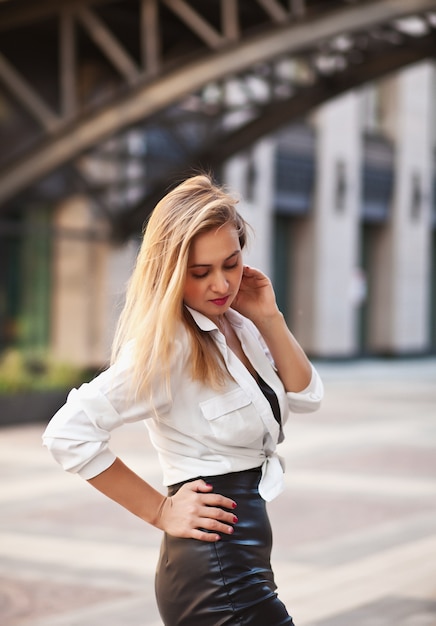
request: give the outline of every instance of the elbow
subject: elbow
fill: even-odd
[[[312,365],[312,376],[309,384],[306,389],[300,392],[288,392],[289,407],[292,412],[297,413],[311,413],[320,409],[324,394],[324,386],[315,368]]]
[[[87,479],[99,473],[112,463],[115,457],[108,447],[107,442],[96,441],[92,442],[83,442],[57,437],[43,436],[43,444],[49,451],[56,462],[66,471],[70,473],[78,474],[83,478]]]
[[[81,458],[79,454],[77,454],[77,444],[73,445],[71,441],[62,438],[43,436],[43,445],[49,452],[55,461],[67,472],[76,473],[80,470],[81,464]]]
[[[322,401],[322,396],[314,393],[305,394],[297,397],[294,396],[298,394],[288,394],[289,402],[289,407],[292,412],[297,413],[312,413],[316,411],[321,407]]]

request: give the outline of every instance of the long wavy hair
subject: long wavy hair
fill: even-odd
[[[236,209],[237,199],[215,184],[208,175],[196,175],[186,180],[171,191],[158,203],[151,214],[145,229],[142,243],[128,287],[125,305],[120,317],[114,339],[112,353],[112,363],[116,360],[125,345],[134,339],[133,389],[135,394],[152,396],[152,381],[157,378],[169,388],[170,367],[175,334],[179,325],[183,323],[191,339],[191,373],[193,379],[209,383],[215,388],[223,383],[227,375],[223,361],[214,341],[209,333],[200,330],[183,304],[183,297],[190,247],[195,237],[201,234],[228,224],[233,225],[237,231],[241,249],[246,245],[247,225]]]

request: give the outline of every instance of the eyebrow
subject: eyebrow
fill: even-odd
[[[242,251],[238,249],[231,254],[225,259],[224,258],[224,263],[230,260],[241,252]],[[211,264],[194,264],[187,267],[190,269],[200,267],[210,267],[213,265]]]

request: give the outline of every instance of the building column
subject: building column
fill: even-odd
[[[403,71],[385,83],[383,90],[385,102],[385,131],[396,145],[394,195],[390,218],[378,236],[374,252],[373,262],[376,266],[374,290],[372,296],[373,308],[370,312],[369,348],[380,353],[404,354],[424,351],[429,344],[429,308],[431,212],[432,158],[432,130],[431,126],[432,88],[432,70],[429,63],[421,63]]]
[[[316,147],[316,183],[311,215],[296,222],[293,240],[295,246],[292,313],[291,326],[303,346],[311,355],[335,357],[354,355],[358,345],[358,316],[360,276],[358,264],[360,256],[359,249],[359,220],[361,153],[359,96],[355,91],[330,102],[317,110],[313,117],[317,136]]]
[[[256,267],[270,276],[272,271],[272,256],[271,251],[273,227],[274,175],[274,141],[270,139],[263,139],[255,144],[250,150],[229,160],[226,164],[224,174],[224,180],[231,193],[240,193],[240,201],[236,208],[254,231],[249,232],[247,249],[244,253],[244,261],[249,265]]]
[[[100,366],[107,358],[107,351],[105,331],[108,313],[105,300],[105,294],[107,290],[107,253],[109,244],[106,239],[104,226],[93,215],[87,199],[77,196],[64,201],[57,209],[54,216],[54,226],[57,231],[53,247],[52,324],[51,346],[53,355],[59,360],[82,366]]]
[[[108,249],[107,266],[107,272],[110,277],[106,294],[106,324],[104,334],[104,343],[108,358],[111,352],[111,348],[118,320],[124,306],[127,286],[130,278],[134,269],[141,242],[141,238],[137,237],[133,237],[121,245],[113,245]]]

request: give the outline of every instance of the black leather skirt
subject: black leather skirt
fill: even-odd
[[[164,626],[293,626],[293,622],[284,605],[278,598],[270,563],[272,540],[271,528],[266,509],[266,504],[257,491],[261,473],[259,469],[216,476],[201,477],[214,486],[214,491],[235,500],[238,506],[235,512],[239,520],[232,535],[222,535],[220,541],[212,543],[191,539],[175,538],[164,533],[156,575],[156,598]],[[169,495],[174,495],[183,483],[168,488]]]

